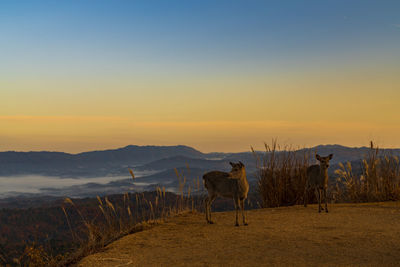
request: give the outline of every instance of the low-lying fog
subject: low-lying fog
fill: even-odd
[[[32,194],[49,193],[49,189],[58,191],[61,194],[64,188],[68,192],[72,187],[77,190],[86,188],[81,186],[92,184],[105,185],[111,182],[120,181],[130,179],[133,179],[129,176],[117,176],[107,177],[85,178],[65,178],[45,176],[35,175],[26,175],[22,176],[0,176],[0,199],[12,195],[25,194],[27,193]],[[153,174],[155,172],[136,172],[134,176],[139,177]],[[144,185],[147,183],[143,183],[139,185]],[[132,186],[134,181],[132,180]]]
[[[40,193],[40,188],[59,188],[71,186],[76,185],[81,185],[89,183],[106,184],[112,181],[116,181],[129,178],[130,177],[110,177],[88,178],[64,178],[44,176],[29,175],[27,176],[20,176],[4,177],[0,177],[0,194],[8,192],[35,193]]]

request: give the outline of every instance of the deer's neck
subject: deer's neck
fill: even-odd
[[[246,173],[245,169],[244,168],[241,170],[240,179],[241,179],[247,182]]]
[[[243,181],[247,182],[246,173],[245,169],[243,168],[242,170],[234,172],[231,172],[230,175],[231,178],[239,179]]]
[[[320,169],[320,174],[326,184],[328,181],[328,168],[324,167],[321,166]]]
[[[249,185],[247,180],[246,173],[245,169],[242,169],[240,179],[243,189],[248,191],[248,187]]]

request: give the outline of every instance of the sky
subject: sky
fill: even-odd
[[[303,147],[325,144],[340,144],[350,146],[365,146],[371,139],[385,147],[400,147],[400,2],[387,0],[265,1],[245,0],[207,1],[125,1],[79,0],[63,1],[25,1],[3,0],[0,4],[0,150],[35,151],[39,150],[62,151],[74,153],[90,150],[116,148],[131,144],[142,145],[188,145],[205,152],[218,151],[228,152],[247,151],[251,147],[262,148],[264,142],[277,138],[278,142]]]

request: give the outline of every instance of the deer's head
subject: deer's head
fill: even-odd
[[[230,164],[232,167],[231,171],[230,173],[232,177],[246,177],[246,173],[244,164],[240,161],[237,163],[230,162]]]
[[[232,170],[230,171],[235,172],[240,171],[245,168],[244,164],[240,161],[237,163],[230,162],[228,163],[232,166]]]
[[[330,156],[325,157],[321,157],[321,156],[317,154],[316,157],[316,158],[320,163],[321,168],[326,169],[329,167],[329,163],[332,158],[333,158],[333,154],[328,155]]]

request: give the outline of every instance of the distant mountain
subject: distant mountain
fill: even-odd
[[[77,154],[71,154],[59,152],[0,152],[0,179],[3,179],[3,189],[0,198],[23,195],[27,197],[47,195],[60,197],[65,196],[74,196],[78,197],[102,195],[127,191],[140,191],[153,190],[157,185],[164,186],[170,191],[177,192],[179,188],[179,183],[174,168],[178,169],[179,173],[186,177],[186,184],[192,184],[198,177],[202,185],[201,177],[204,173],[211,170],[230,171],[229,162],[241,161],[245,164],[248,178],[254,191],[256,186],[257,159],[269,158],[270,154],[260,151],[255,152],[225,153],[203,153],[187,146],[127,146],[127,147],[111,150],[86,152]],[[360,172],[362,159],[371,151],[368,147],[354,148],[337,145],[322,145],[307,149],[300,149],[298,155],[301,156],[302,152],[310,152],[310,164],[317,163],[313,154],[318,153],[323,156],[334,154],[329,171],[332,182],[335,178],[334,171],[339,168],[338,163],[350,161],[355,173]],[[78,182],[67,180],[42,185],[33,177],[52,176],[43,178],[57,180],[61,178],[94,178],[89,181]],[[25,183],[33,188],[38,188],[38,192],[18,188],[6,181],[11,177],[12,181],[22,175],[31,175],[23,178]],[[400,149],[385,149],[380,152],[400,156]],[[137,179],[133,180],[129,175],[128,168],[132,168]],[[114,180],[105,184],[103,178]],[[279,151],[278,156],[285,152]]]
[[[111,150],[84,152],[85,153],[71,154],[59,152],[0,152],[0,176],[27,175],[40,175],[62,177],[88,177],[121,176],[127,175],[127,169],[132,168],[137,172],[145,172],[150,170],[159,171],[182,167],[196,168],[204,170],[209,170],[216,169],[225,171],[229,170],[229,161],[242,161],[246,166],[249,171],[254,171],[256,167],[256,156],[264,156],[266,152],[258,151],[255,154],[251,152],[229,153],[203,153],[193,148],[186,146],[137,146],[131,145],[122,148]],[[332,167],[338,163],[347,161],[356,162],[363,158],[370,150],[366,147],[354,148],[337,145],[321,145],[308,149],[311,154],[318,153],[322,155],[334,154],[332,161]],[[400,155],[400,149],[386,149],[382,151],[396,155]],[[312,154],[311,163],[312,165],[316,161]],[[306,149],[301,149],[300,152],[304,151]]]
[[[203,158],[205,155],[201,152],[193,148],[186,146],[182,145],[174,146],[140,146],[130,145],[123,148],[118,149],[114,150],[96,151],[88,152],[81,153],[76,155],[77,159],[83,162],[87,161],[92,162],[102,162],[107,161],[130,164],[143,164],[160,159],[176,156],[185,156],[195,158]]]
[[[171,169],[171,167],[177,168],[182,167],[196,168],[209,169],[217,169],[229,171],[229,160],[211,160],[200,158],[192,158],[184,156],[173,156],[175,157],[170,157],[154,161],[143,165],[134,169],[141,170],[162,170]]]
[[[12,151],[6,152],[0,152],[0,176],[31,174],[38,174],[51,176],[72,177],[86,176],[87,177],[103,175],[118,175],[123,167],[126,173],[126,167],[140,165],[165,158],[177,156],[183,156],[193,158],[205,158],[204,154],[190,147],[180,145],[178,146],[137,146],[131,145],[123,148],[113,150],[95,151],[73,154],[58,152],[16,152]]]

